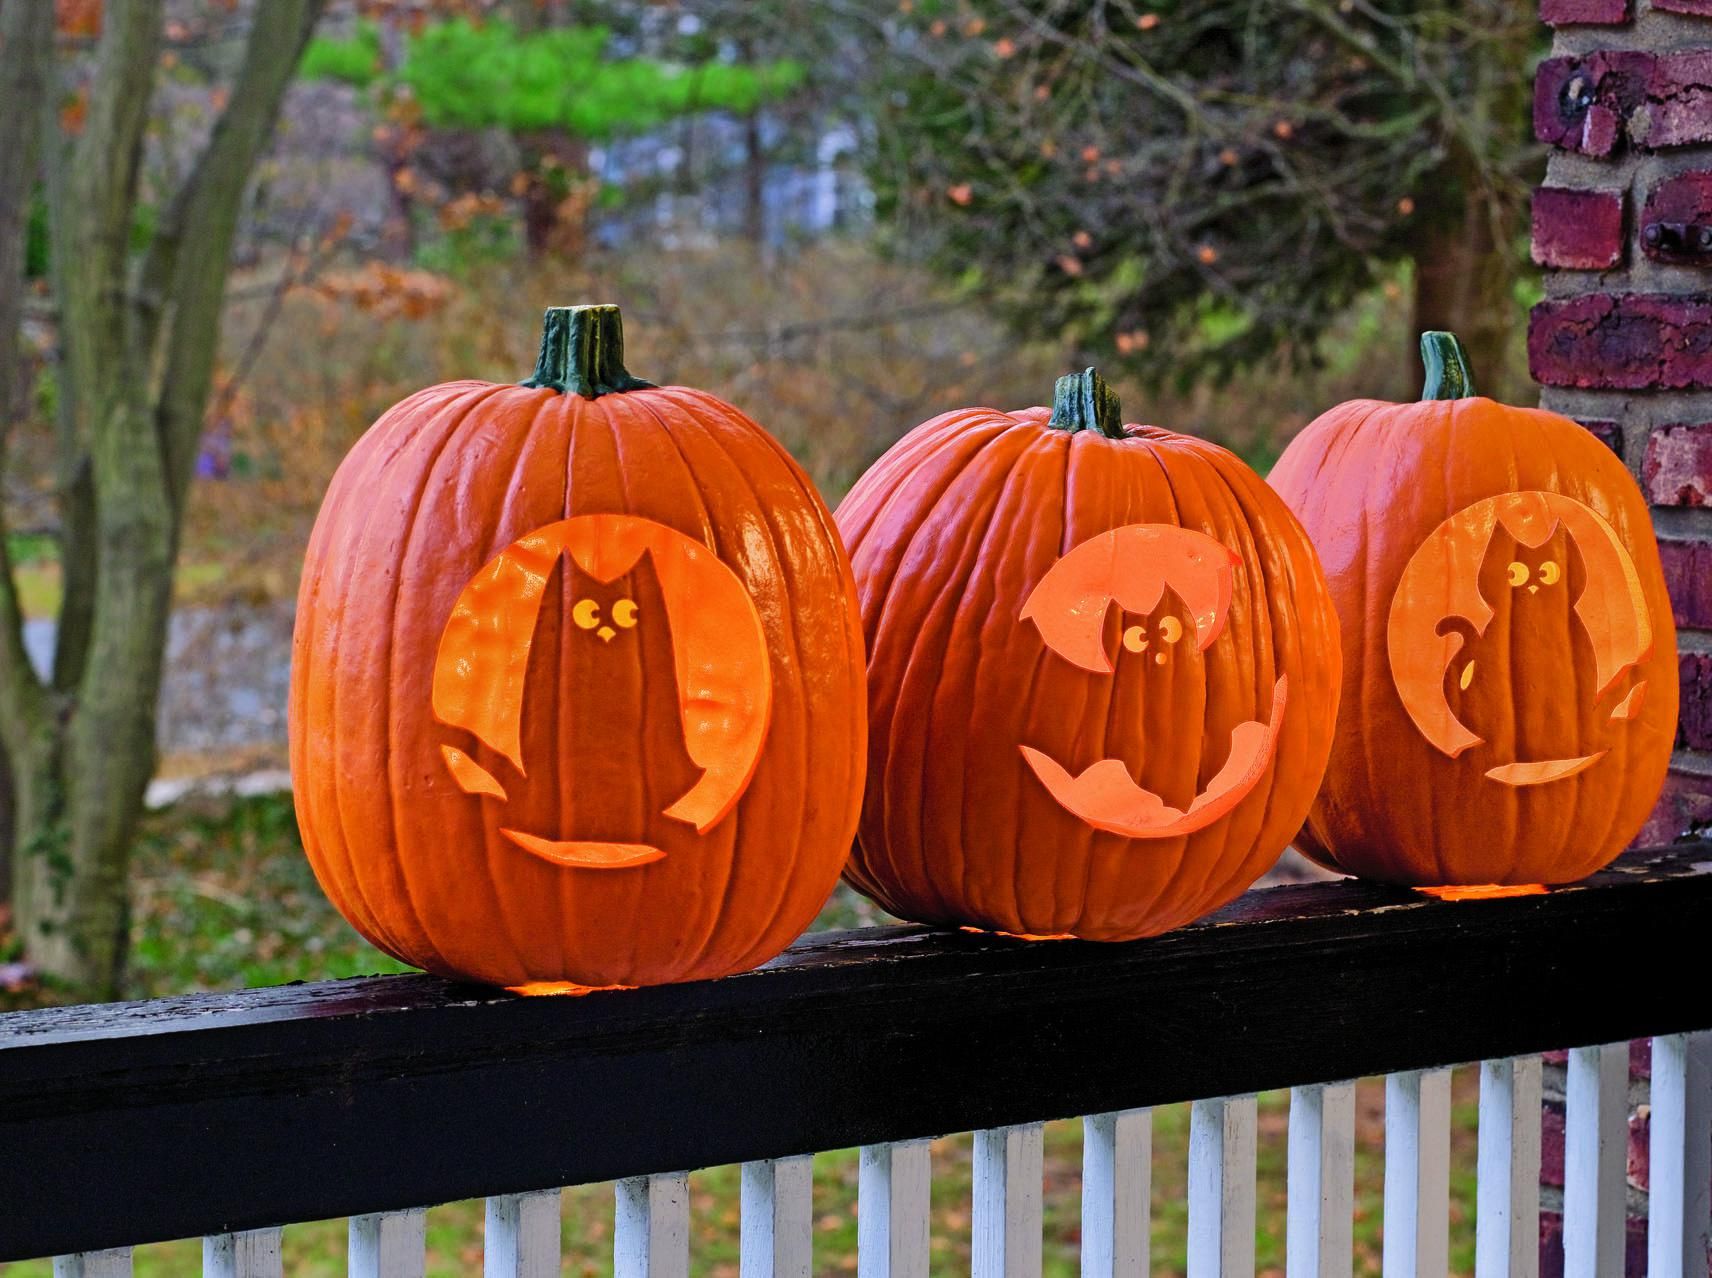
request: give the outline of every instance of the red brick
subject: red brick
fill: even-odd
[[[1657,55],[1634,50],[1601,50],[1584,56],[1551,58],[1542,62],[1536,74],[1534,105],[1535,134],[1540,141],[1559,148],[1594,156],[1608,156],[1626,141],[1650,150],[1712,141],[1712,50],[1698,49]]]
[[[1563,1278],[1565,1266],[1563,1248],[1563,1218],[1560,1212],[1541,1210],[1539,1217],[1539,1251],[1538,1270],[1539,1278]]]
[[[1602,420],[1584,420],[1580,423],[1621,458],[1623,454],[1623,433],[1620,424],[1614,421]]]
[[[1539,1217],[1539,1251],[1538,1270],[1539,1278],[1563,1278],[1565,1266],[1563,1247],[1563,1218],[1560,1212],[1541,1210]]]
[[[1618,191],[1583,190],[1542,186],[1535,191],[1532,206],[1532,252],[1535,263],[1551,268],[1596,270],[1617,266],[1623,258],[1624,192]]]
[[[1642,470],[1643,487],[1650,501],[1656,505],[1700,507],[1712,503],[1712,423],[1670,424],[1655,428],[1648,439]]]
[[[1535,380],[1547,385],[1605,389],[1652,390],[1712,387],[1712,302],[1695,297],[1652,294],[1614,295],[1593,293],[1571,298],[1546,300],[1533,307],[1528,340],[1530,368]]]
[[[1712,830],[1712,779],[1673,770],[1667,777],[1659,803],[1634,842],[1635,847],[1655,847],[1668,844],[1687,833]]]
[[[1659,548],[1667,586],[1671,596],[1675,621],[1678,626],[1701,628],[1712,627],[1712,543],[1696,541],[1673,541],[1660,541]]]
[[[1650,1176],[1650,1151],[1649,1146],[1650,1124],[1650,1111],[1644,1107],[1630,1115],[1628,1122],[1626,1172],[1627,1181],[1636,1188],[1644,1191],[1648,1189]]]
[[[1639,217],[1639,237],[1643,253],[1652,260],[1699,266],[1712,266],[1712,171],[1702,170],[1676,175],[1656,185],[1649,193]]]
[[[1652,0],[1652,9],[1694,16],[1712,17],[1712,0]]]
[[[1679,651],[1680,704],[1677,745],[1693,749],[1712,750],[1712,654]]]
[[[1629,1048],[1630,1072],[1631,1078],[1648,1079],[1651,1075],[1651,1038],[1630,1040]]]
[[[1562,1106],[1552,1102],[1545,1102],[1542,1109],[1541,1150],[1541,1184],[1560,1186],[1564,1185],[1565,1147],[1565,1114]]]
[[[1553,26],[1576,25],[1615,25],[1628,22],[1630,14],[1628,0],[1540,0],[1540,17],[1542,22]]]
[[[1550,145],[1595,156],[1611,155],[1622,134],[1622,123],[1647,100],[1657,61],[1653,54],[1627,50],[1604,50],[1582,57],[1550,58],[1541,63],[1536,75],[1533,116],[1536,138]]]
[[[1539,1278],[1564,1278],[1563,1231],[1563,1219],[1561,1213],[1542,1210],[1540,1216]],[[1625,1221],[1624,1278],[1645,1278],[1647,1265],[1646,1219],[1630,1217]]]
[[[1642,143],[1651,149],[1695,144],[1712,140],[1712,51],[1703,49],[1659,56],[1646,91],[1648,110],[1647,128]]]

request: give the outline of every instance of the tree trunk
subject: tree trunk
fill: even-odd
[[[25,269],[25,246],[30,208],[36,182],[40,111],[46,89],[43,58],[51,53],[54,17],[51,5],[11,4],[0,10],[0,100],[9,108],[0,115],[0,475],[4,475],[4,451],[24,393],[19,337]],[[11,900],[14,796],[11,771],[0,756],[0,905]],[[0,509],[0,568],[10,574],[9,557],[5,554],[6,522]]]
[[[745,203],[744,236],[759,249],[765,242],[765,198],[766,158],[760,112],[758,108],[746,115],[744,125],[745,151]]]
[[[1520,390],[1513,382],[1510,357],[1521,313],[1513,294],[1523,263],[1514,251],[1522,233],[1529,183],[1503,171],[1490,160],[1453,142],[1447,163],[1429,186],[1418,214],[1424,234],[1415,257],[1414,325],[1417,332],[1433,329],[1455,331],[1468,353],[1477,391],[1500,400]],[[1504,137],[1516,133],[1528,118],[1537,27],[1527,12],[1488,0],[1480,6],[1438,5],[1444,15],[1462,17],[1485,33],[1467,44],[1464,71],[1470,84],[1458,97],[1474,136]]]
[[[23,662],[10,572],[0,573],[0,695],[19,708],[0,722],[17,789],[15,880],[19,929],[29,956],[55,983],[82,997],[113,997],[120,987],[128,945],[129,850],[155,760],[155,720],[180,527],[213,374],[226,279],[241,199],[323,0],[273,0],[257,7],[238,77],[205,147],[167,207],[135,271],[129,250],[142,137],[160,41],[163,0],[131,0],[111,8],[99,42],[86,123],[62,175],[49,177],[56,287],[62,316],[63,392],[70,406],[60,440],[68,593],[72,592],[52,682],[41,684]]]
[[[586,244],[589,182],[589,149],[587,141],[559,130],[541,130],[519,138],[530,178],[523,197],[526,246],[531,259],[554,254],[569,257],[580,256]]]
[[[1510,344],[1513,331],[1516,266],[1509,245],[1496,242],[1490,206],[1476,199],[1465,202],[1461,216],[1446,219],[1427,229],[1414,259],[1413,335],[1410,340],[1411,358],[1418,366],[1419,354],[1414,345],[1419,333],[1429,330],[1454,331],[1467,350],[1479,392],[1500,399],[1508,389]]]

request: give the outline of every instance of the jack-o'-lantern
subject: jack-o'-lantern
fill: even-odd
[[[903,918],[1031,936],[1121,940],[1156,934],[1200,916],[1242,893],[1280,854],[1311,803],[1330,747],[1341,667],[1331,601],[1307,536],[1267,486],[1233,454],[1200,439],[1122,422],[1116,397],[1092,369],[1060,380],[1052,409],[953,411],[915,428],[864,475],[836,513],[852,555],[869,653],[869,779],[849,881]]]
[[[783,449],[747,416],[703,391],[646,384],[625,371],[615,307],[551,309],[535,376],[517,386],[458,381],[417,393],[387,412],[357,444],[335,475],[310,541],[297,612],[290,717],[293,778],[305,848],[327,894],[361,933],[391,955],[442,974],[535,991],[713,978],[765,962],[801,933],[834,886],[856,824],[865,726],[861,637],[850,570],[825,505]]]
[[[1641,828],[1663,784],[1675,729],[1677,690],[1671,613],[1646,503],[1622,462],[1579,424],[1547,411],[1506,406],[1474,395],[1462,350],[1448,333],[1423,336],[1429,380],[1420,404],[1346,403],[1323,415],[1291,442],[1270,479],[1312,535],[1328,572],[1343,634],[1345,707],[1323,789],[1301,836],[1303,850],[1346,872],[1418,886],[1519,886],[1573,882],[1613,860]]]

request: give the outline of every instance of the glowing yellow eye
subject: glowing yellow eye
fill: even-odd
[[[1527,583],[1530,573],[1528,566],[1518,561],[1513,561],[1508,565],[1507,572],[1508,582],[1513,587],[1519,587]]]
[[[584,630],[594,630],[600,623],[600,610],[598,602],[591,599],[583,599],[576,602],[571,611],[571,616],[575,625]]]
[[[1147,646],[1144,627],[1137,625],[1132,625],[1124,631],[1122,639],[1123,645],[1130,652],[1139,653],[1145,650]]]
[[[638,608],[633,600],[627,598],[617,601],[612,608],[612,621],[621,628],[633,628],[637,622]]]
[[[1167,615],[1160,623],[1160,637],[1166,644],[1174,643],[1182,637],[1183,625],[1179,618],[1174,615]]]
[[[1541,584],[1548,586],[1557,584],[1562,575],[1562,570],[1560,565],[1554,561],[1547,560],[1541,565],[1539,571],[1539,579]]]

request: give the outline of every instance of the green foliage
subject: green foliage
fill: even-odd
[[[429,27],[410,41],[398,79],[413,91],[428,123],[437,127],[481,128],[498,126],[516,132],[558,129],[592,141],[647,129],[688,112],[718,109],[744,111],[793,89],[802,79],[801,67],[783,62],[757,67],[714,63],[688,68],[640,58],[608,59],[609,31],[600,27],[557,29],[522,36],[506,22],[490,21],[479,25],[460,19]]]
[[[424,269],[460,280],[468,280],[477,273],[515,259],[521,246],[521,232],[514,219],[496,216],[478,215],[461,227],[449,230],[419,247],[415,260]]]
[[[45,190],[38,184],[31,193],[25,232],[25,279],[45,278],[49,269],[49,213]]]
[[[383,66],[379,28],[374,23],[362,20],[349,40],[341,40],[329,37],[318,37],[311,40],[300,65],[299,75],[303,78],[333,80],[360,88],[370,87],[380,77]]]
[[[157,996],[197,989],[225,989],[411,969],[367,945],[327,904],[304,857],[289,794],[187,802],[148,817],[137,847],[132,886],[134,930],[130,978],[133,996]]]
[[[15,565],[30,565],[57,561],[58,543],[55,535],[38,532],[12,532],[7,535],[7,552],[11,563]]]
[[[379,32],[371,23],[360,24],[350,39],[319,38],[311,43],[303,64],[304,77],[330,79],[362,87],[407,88],[415,98],[427,123],[438,128],[501,128],[515,132],[559,130],[593,141],[654,127],[687,113],[717,110],[745,113],[797,90],[806,76],[801,64],[786,59],[750,65],[711,60],[690,66],[650,59],[610,57],[610,30],[600,26],[570,27],[523,34],[502,20],[475,22],[460,18],[428,26],[407,40],[401,65],[391,78],[383,73]]]

